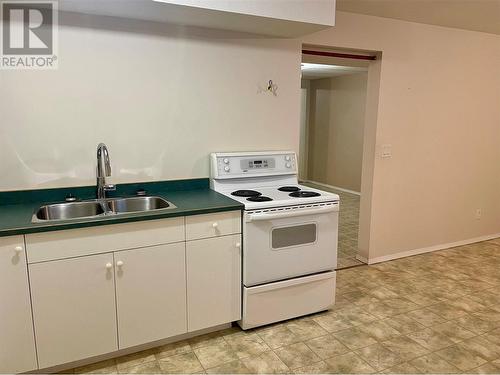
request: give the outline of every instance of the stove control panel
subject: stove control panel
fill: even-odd
[[[268,152],[262,153],[258,152],[236,153],[215,153],[211,155],[211,177],[217,179],[237,178],[255,176],[268,176],[288,174],[297,174],[297,166],[296,155],[293,151],[285,152]]]
[[[240,162],[242,171],[243,170],[258,169],[274,169],[276,164],[274,158],[254,158],[250,159],[242,160]]]

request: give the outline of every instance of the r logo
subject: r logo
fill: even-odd
[[[53,28],[53,3],[48,1],[46,2],[30,2],[4,1],[2,5],[2,51],[3,55],[53,55],[53,49],[54,35]]]

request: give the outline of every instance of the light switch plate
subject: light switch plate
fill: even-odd
[[[385,144],[381,146],[381,157],[384,158],[391,158],[392,156],[392,145],[390,144]]]

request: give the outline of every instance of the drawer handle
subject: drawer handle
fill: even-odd
[[[111,269],[112,269],[113,266],[112,263],[108,263],[105,265],[106,269],[110,270]]]
[[[22,246],[16,246],[14,249],[16,253],[16,254],[20,254],[21,253],[23,249]]]
[[[241,242],[240,244],[239,242],[235,244],[236,249],[237,248],[240,248],[241,246]]]
[[[118,267],[122,267],[124,264],[124,262],[122,261],[117,261],[116,264]]]
[[[220,225],[216,222],[215,221],[212,225],[212,226],[214,229],[218,228],[218,225]]]

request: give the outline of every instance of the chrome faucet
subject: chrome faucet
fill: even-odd
[[[106,184],[106,177],[111,176],[111,168],[110,164],[109,153],[107,147],[104,143],[100,143],[97,148],[97,199],[103,201],[106,197],[106,191],[111,191],[116,190],[115,185],[110,184]],[[105,212],[109,212],[106,204],[102,204]],[[104,160],[104,166],[102,165]]]

